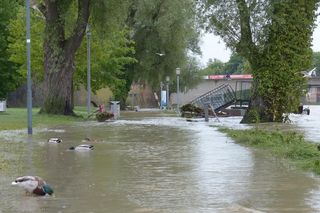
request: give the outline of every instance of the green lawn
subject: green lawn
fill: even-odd
[[[77,121],[84,121],[87,116],[86,107],[75,107],[74,111],[79,117],[71,116],[55,115],[39,114],[39,108],[33,108],[32,118],[33,124],[32,122],[33,127],[51,126],[62,124],[66,124],[71,123]],[[5,130],[20,129],[27,128],[27,108],[7,108],[6,112],[0,112],[0,130]]]

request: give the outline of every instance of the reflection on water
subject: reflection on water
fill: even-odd
[[[216,212],[220,213],[245,212],[320,212],[320,201],[319,178],[295,170],[263,153],[240,146],[210,126],[218,124],[213,120],[208,123],[200,122],[186,122],[183,118],[169,117],[164,114],[151,112],[141,112],[137,113],[122,113],[122,120],[109,123],[98,123],[94,122],[78,123],[68,127],[57,127],[53,130],[39,130],[32,138],[32,143],[22,142],[28,140],[20,133],[17,139],[7,131],[1,144],[0,155],[10,160],[10,167],[5,170],[0,170],[0,212],[129,212]],[[55,189],[55,197],[33,197],[25,196],[24,192],[10,186],[11,181],[18,175],[40,175]],[[65,151],[71,146],[80,144],[85,137],[92,138],[95,151],[84,153]],[[238,123],[240,118],[222,118],[220,124],[240,128],[249,128]],[[300,116],[295,117],[295,122],[301,124],[316,118],[311,117],[314,110],[311,107],[311,116],[307,118]],[[46,140],[51,137],[61,137],[64,141],[60,144],[47,144]]]

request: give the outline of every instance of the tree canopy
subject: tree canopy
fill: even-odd
[[[195,2],[192,0],[179,1],[181,0],[138,0],[132,2],[130,9],[130,15],[128,19],[129,26],[132,30],[133,38],[136,44],[136,52],[135,56],[138,61],[133,67],[135,81],[144,80],[154,87],[158,87],[159,83],[164,80],[167,75],[173,80],[175,76],[175,69],[180,66],[183,71],[189,72],[189,61],[193,60],[190,56],[189,52],[200,53],[198,44],[199,34],[197,26],[196,17]]]
[[[18,5],[17,1],[11,0],[2,0],[0,7],[0,29],[1,27],[0,36],[0,92],[0,99],[6,98],[8,93],[13,90],[17,87],[20,81],[20,75],[17,71],[17,65],[9,60],[10,55],[8,51],[8,47],[10,44],[10,40],[8,39],[9,35],[9,24],[10,20],[14,18],[17,12]]]
[[[90,24],[91,34],[91,83],[93,92],[107,85],[113,91],[115,98],[124,100],[133,81],[143,81],[155,87],[168,76],[175,80],[175,69],[180,66],[183,70],[182,77],[187,79],[183,81],[185,86],[195,84],[199,68],[197,62],[190,56],[190,52],[199,53],[198,40],[199,34],[196,21],[195,1],[189,0],[185,1],[153,0],[140,0],[136,1],[130,0],[101,0],[92,2],[88,0],[58,1],[33,1],[31,18],[32,76],[35,83],[44,81],[44,104],[41,111],[47,113],[72,114],[72,94],[74,86],[87,83],[87,60],[86,51],[87,39],[85,39],[87,25]],[[11,19],[9,27],[10,31],[9,39],[11,43],[9,47],[10,63],[19,64],[18,72],[25,76],[26,64],[24,40],[25,30],[25,12],[23,6],[17,9],[17,18]]]
[[[209,61],[206,67],[200,71],[200,74],[203,75],[225,74],[238,74],[251,73],[251,69],[250,65],[246,59],[236,54],[232,54],[228,62],[224,63],[221,61],[216,59],[212,60],[213,59],[209,60]]]

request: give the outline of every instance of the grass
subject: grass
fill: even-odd
[[[320,152],[316,144],[306,141],[302,135],[292,131],[287,131],[265,130],[260,129],[240,130],[234,130],[223,128],[219,130],[223,132],[230,137],[234,139],[236,143],[242,144],[246,146],[264,150],[268,152],[278,159],[285,160],[294,165],[304,170],[313,172],[320,175]]]
[[[71,116],[55,115],[39,114],[40,108],[33,108],[32,113],[32,123],[33,127],[52,126],[62,124],[66,124],[71,123],[77,121],[83,121],[87,116],[86,107],[75,107],[74,111],[78,116]],[[0,112],[0,130],[10,130],[27,128],[27,108],[7,108],[7,112]]]

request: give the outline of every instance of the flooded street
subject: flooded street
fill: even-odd
[[[166,115],[159,112],[124,112],[120,120],[108,123],[87,122],[77,123],[71,126],[60,126],[50,129],[36,129],[33,137],[27,138],[25,131],[4,131],[0,133],[0,155],[10,160],[10,164],[0,171],[0,213],[23,212],[96,213],[100,212],[123,213],[169,212],[188,213],[231,213],[235,212],[252,213],[268,212],[273,213],[311,213],[320,212],[320,178],[291,168],[268,155],[236,144],[222,133],[218,132],[216,127],[217,123],[213,118],[209,123],[201,122],[186,122],[185,119]],[[55,192],[55,197],[38,197],[26,196],[22,190],[10,185],[14,178],[23,175],[37,175],[42,177],[51,185]],[[312,107],[310,116],[294,114],[292,126],[303,130],[308,139],[320,143],[320,135],[315,130],[319,124],[320,106]],[[90,138],[95,149],[86,153],[67,151],[69,147],[80,144],[85,137]],[[240,118],[220,118],[222,125],[239,128],[244,127],[239,124]],[[64,141],[60,144],[49,144],[45,141],[51,137],[61,137]]]

